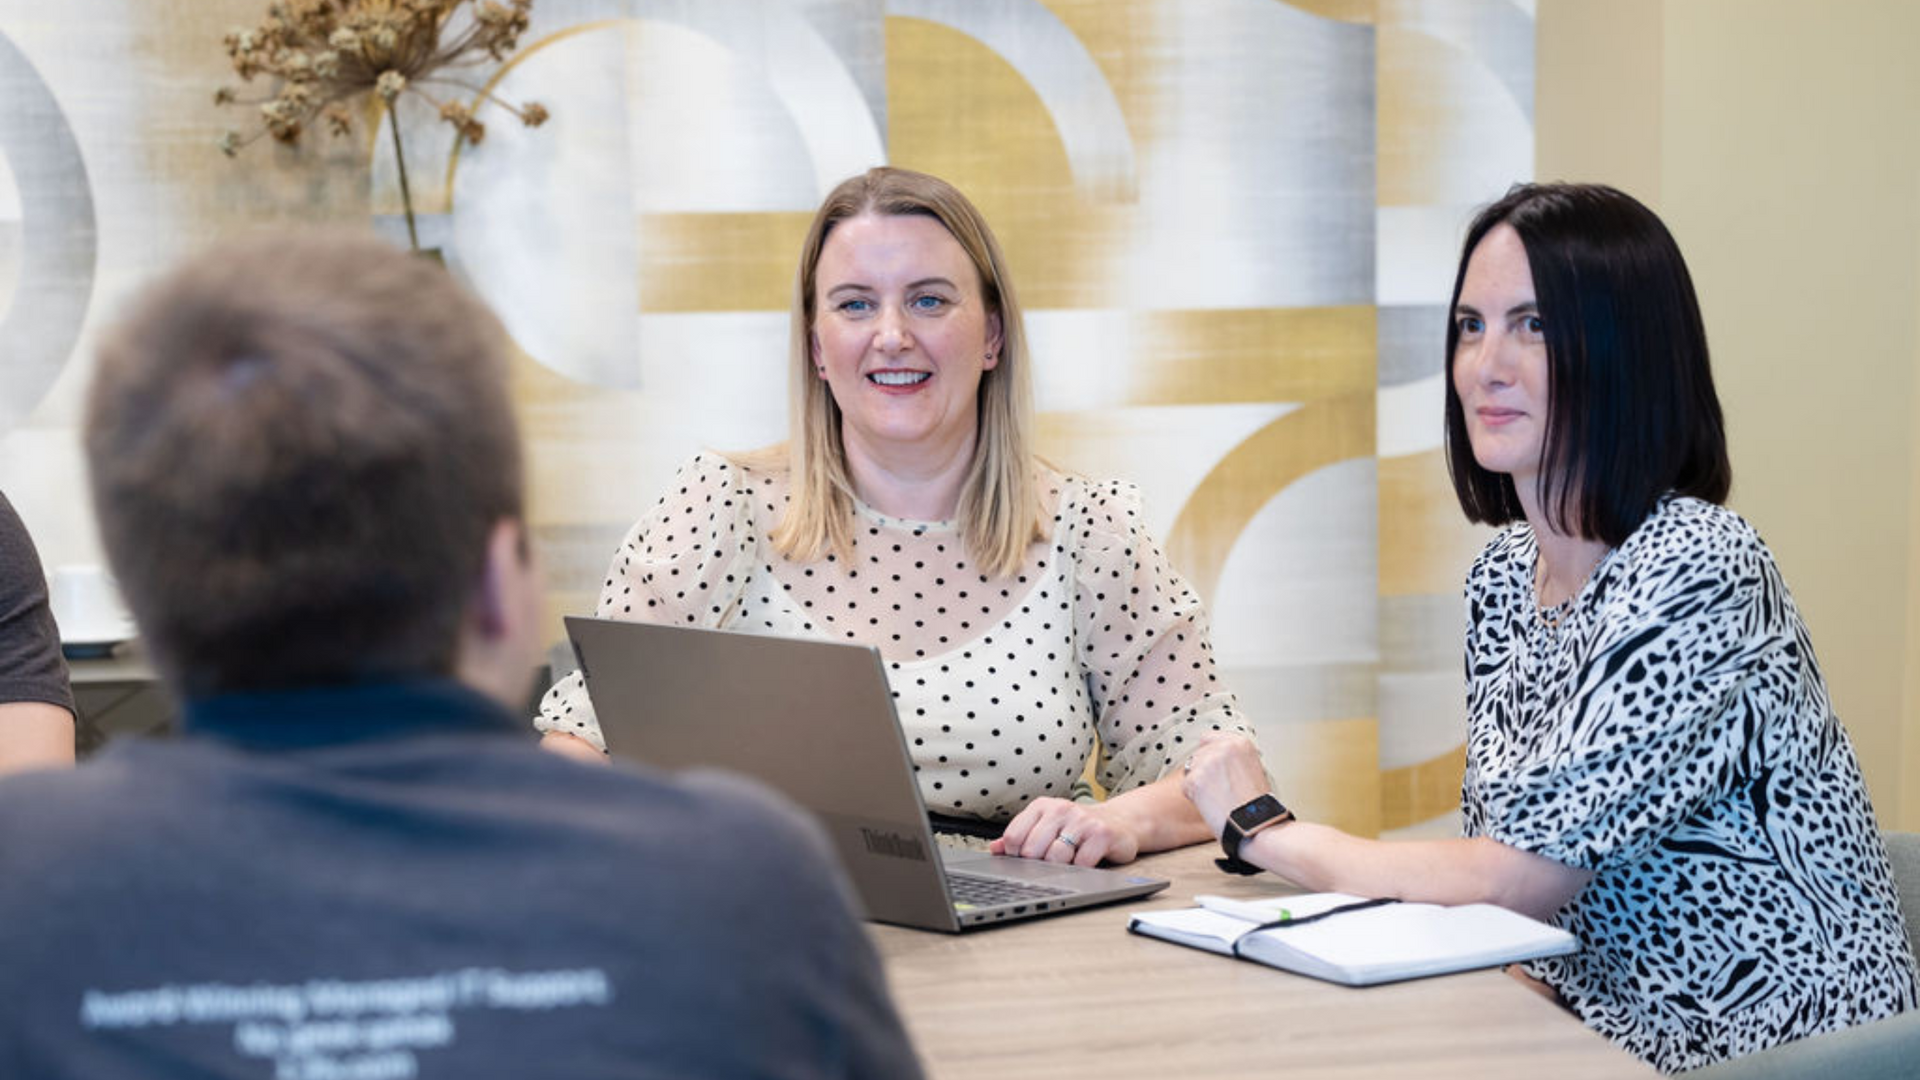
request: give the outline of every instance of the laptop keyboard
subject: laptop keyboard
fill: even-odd
[[[978,907],[1037,900],[1072,894],[1072,890],[1051,886],[978,875],[956,871],[947,871],[947,878],[954,902],[959,906]]]

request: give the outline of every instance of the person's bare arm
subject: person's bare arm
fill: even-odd
[[[1487,838],[1387,841],[1360,838],[1315,822],[1295,821],[1260,830],[1240,846],[1240,857],[1309,889],[1448,904],[1490,902],[1539,919],[1547,919],[1588,884],[1592,874]],[[1268,781],[1255,748],[1244,738],[1210,735],[1193,755],[1191,767],[1184,775],[1186,793],[1217,836],[1229,811],[1268,791]]]
[[[0,774],[35,769],[71,766],[75,760],[75,726],[72,714],[61,706],[40,702],[25,701],[0,704]]]
[[[576,736],[562,732],[549,731],[543,735],[539,744],[545,750],[578,760],[604,764],[608,759],[607,755],[589,742]]]

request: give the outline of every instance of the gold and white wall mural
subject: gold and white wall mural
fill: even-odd
[[[538,129],[496,121],[484,142],[455,150],[446,127],[404,98],[399,113],[421,239],[502,315],[520,351],[515,387],[527,427],[534,519],[556,614],[587,609],[616,540],[693,449],[759,446],[784,436],[786,315],[794,257],[811,210],[837,180],[883,161],[947,176],[977,201],[1005,245],[1033,334],[1044,453],[1065,467],[1140,483],[1154,530],[1213,607],[1216,648],[1290,800],[1308,814],[1366,832],[1450,829],[1461,761],[1460,580],[1484,536],[1459,521],[1440,452],[1442,338],[1457,239],[1468,215],[1532,169],[1533,14],[1527,0],[535,0],[532,28],[491,87],[510,101],[541,100],[553,117]],[[95,558],[74,434],[89,329],[149,272],[212,235],[282,221],[358,220],[404,240],[391,144],[378,114],[352,141],[257,147],[229,162],[214,147],[233,119],[211,104],[212,89],[229,81],[221,34],[261,18],[265,0],[71,0],[59,6],[0,0],[0,476],[53,564]]]

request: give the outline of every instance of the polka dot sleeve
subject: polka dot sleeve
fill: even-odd
[[[1173,567],[1143,525],[1139,492],[1133,485],[1117,481],[1084,486],[1078,498],[1063,501],[1057,527],[1070,534],[1064,549],[1074,552],[1076,638],[1102,744],[1097,772],[1101,784],[1116,794],[1159,779],[1190,754],[1202,732],[1221,729],[1250,736],[1233,696],[1219,680],[1211,648],[1208,616],[1198,596]]]
[[[755,554],[756,534],[747,513],[740,470],[718,455],[698,454],[681,467],[669,489],[630,531],[611,561],[595,613],[602,618],[707,627],[720,627],[739,600]],[[543,698],[535,724],[538,730],[572,733],[605,750],[604,742],[581,677],[575,673],[556,683]]]

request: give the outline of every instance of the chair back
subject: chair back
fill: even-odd
[[[1900,900],[1908,941],[1915,954],[1920,956],[1920,833],[1902,832],[1884,832],[1883,836]]]

